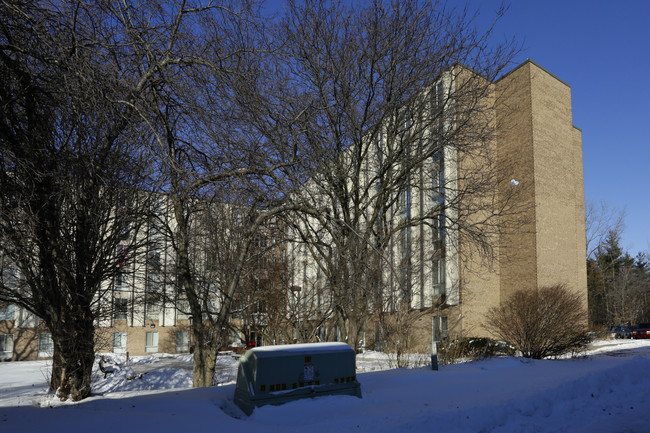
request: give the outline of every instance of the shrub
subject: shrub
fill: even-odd
[[[514,293],[501,305],[490,310],[487,316],[487,327],[493,335],[515,347],[525,357],[537,359],[574,352],[582,348],[590,340],[586,331],[586,311],[579,295],[569,290],[563,285],[556,285],[535,290],[521,290]]]
[[[477,360],[500,356],[512,356],[514,353],[514,348],[503,342],[485,338],[468,337],[450,340],[446,340],[438,347],[439,355],[439,361],[441,365],[453,364],[461,360]]]

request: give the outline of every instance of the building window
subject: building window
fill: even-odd
[[[156,218],[152,220],[149,228],[148,239],[152,242],[161,242],[164,236],[163,229],[163,223]]]
[[[158,334],[157,330],[152,332],[146,332],[145,352],[151,353],[154,352],[158,352]]]
[[[179,352],[187,352],[189,349],[189,332],[187,331],[177,331],[176,334],[176,351]]]
[[[433,109],[436,111],[443,108],[444,102],[444,87],[442,82],[438,82],[432,94]]]
[[[17,289],[19,286],[19,279],[20,273],[19,269],[15,266],[11,264],[6,264],[8,265],[4,265],[4,268],[0,268],[0,281],[7,287],[11,289]]]
[[[15,320],[15,305],[11,304],[0,304],[0,320]]]
[[[127,332],[114,332],[113,335],[113,352],[115,353],[122,354],[126,352],[127,336]]]
[[[432,271],[433,293],[435,295],[444,295],[446,291],[445,284],[445,259],[444,258],[440,259],[434,259],[432,265]]]
[[[444,339],[448,338],[447,317],[445,316],[433,316],[433,333],[434,341],[440,343]]]
[[[160,258],[160,251],[150,251],[147,255],[147,266],[149,270],[149,272],[160,272],[160,271],[162,267],[162,262]]]
[[[400,193],[399,199],[400,203],[400,209],[404,218],[408,219],[411,218],[412,198],[412,192],[410,186],[406,186]]]
[[[128,299],[122,298],[114,298],[114,320],[127,320],[128,303]]]
[[[177,302],[177,319],[180,320],[187,320],[190,314],[190,310],[189,301],[186,299],[179,299]]]
[[[119,266],[125,266],[130,257],[130,254],[128,245],[117,245],[116,248],[116,260]]]
[[[147,265],[149,272],[160,272],[162,267],[161,255],[160,251],[149,251],[147,258]]]
[[[128,273],[124,272],[118,272],[116,276],[115,277],[115,289],[118,291],[128,291],[129,287],[129,277]]]
[[[161,306],[159,302],[152,301],[148,301],[146,305],[146,320],[159,320],[160,313],[161,309]]]
[[[14,342],[14,338],[13,334],[0,334],[0,360],[8,360],[12,359],[13,355]]]
[[[146,289],[148,293],[156,294],[160,294],[162,291],[162,285],[163,279],[162,274],[158,273],[150,273],[147,277],[147,284]]]
[[[38,341],[38,358],[49,358],[53,356],[54,347],[53,346],[53,342],[51,334],[39,334]]]

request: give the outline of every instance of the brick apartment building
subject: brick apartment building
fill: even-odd
[[[498,232],[493,260],[486,262],[475,258],[474,246],[447,227],[442,247],[444,256],[432,254],[435,242],[419,245],[395,246],[395,255],[410,254],[423,257],[409,268],[410,308],[425,313],[418,318],[419,350],[425,350],[432,335],[488,336],[483,323],[486,312],[518,289],[561,284],[580,294],[586,307],[587,300],[584,196],[581,131],[572,124],[571,87],[529,59],[490,85],[493,120],[496,132],[491,149],[500,161],[507,161],[508,170],[494,187],[500,192],[515,188],[522,211],[518,218],[520,224],[508,231],[509,221],[503,220],[503,229]],[[174,260],[163,238],[161,248],[153,252],[145,265],[132,264],[132,270],[105,284],[112,285],[104,304],[111,306],[111,313],[97,322],[98,350],[135,355],[160,352],[174,353],[187,352],[189,347],[189,319],[181,297],[153,305],[137,302],[138,294],[146,293],[147,286],[164,291],[166,283],[154,276]],[[13,305],[2,305],[0,309],[0,360],[23,360],[52,357],[52,343],[50,334],[33,315]],[[288,246],[289,279],[287,300],[298,300],[297,308],[305,307],[310,298],[309,288],[319,287],[319,273],[302,245]],[[323,326],[324,320],[312,325],[322,328],[301,334],[310,324],[310,317],[297,315],[297,332],[291,338],[263,343],[341,339],[340,330]],[[445,156],[445,176],[462,176],[468,165],[477,162],[459,159],[453,153]],[[380,348],[381,331],[375,323],[366,326],[364,345]],[[430,237],[429,228],[413,227],[414,231]],[[246,339],[239,335],[232,335],[233,342]],[[435,263],[423,259],[436,256]],[[426,266],[426,273],[417,266]]]
[[[415,322],[409,325],[411,335],[400,336],[412,339],[411,350],[427,351],[433,335],[436,340],[446,336],[489,336],[484,323],[486,313],[516,290],[562,284],[579,294],[587,306],[585,223],[581,132],[572,124],[571,87],[529,59],[489,86],[483,98],[495,132],[486,146],[487,156],[467,156],[455,151],[445,149],[441,157],[443,185],[456,185],[475,175],[478,166],[498,163],[503,169],[491,188],[495,193],[488,196],[466,194],[465,200],[484,201],[474,208],[488,211],[488,206],[503,206],[505,200],[516,200],[517,214],[500,216],[495,230],[490,235],[493,248],[490,260],[485,260],[474,241],[455,228],[453,221],[463,219],[466,227],[481,219],[482,214],[469,212],[462,216],[449,215],[463,206],[446,209],[444,234],[437,234],[430,223],[406,228],[384,253],[380,295],[383,305],[369,318],[358,344],[377,349],[388,347],[383,341],[388,330],[382,325],[379,314],[405,329],[407,324],[394,322],[405,313],[392,298],[407,299]],[[297,244],[290,248],[294,263],[302,263],[300,271],[292,273],[292,286],[300,288],[304,304],[310,302],[320,305],[328,293],[318,266],[308,253],[305,245]],[[434,204],[418,186],[409,186],[408,198],[392,211],[392,220],[408,215],[415,218]],[[429,93],[455,93],[453,88],[469,74],[474,81],[478,75],[458,64],[446,79],[444,74]],[[313,219],[306,225],[318,227],[318,222]],[[340,329],[335,329],[335,338],[342,338]],[[311,334],[323,335],[322,331]]]

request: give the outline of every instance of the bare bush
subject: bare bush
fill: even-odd
[[[479,360],[501,356],[510,356],[514,355],[515,350],[507,343],[486,338],[471,338],[466,338],[444,339],[438,347],[438,360],[440,365],[447,365],[470,360]]]
[[[513,346],[527,358],[540,359],[550,356],[557,356],[578,350],[589,340],[586,332],[587,314],[579,295],[570,291],[563,285],[556,285],[535,290],[519,290],[514,293],[498,307],[491,309],[487,316],[487,327],[493,335]]]

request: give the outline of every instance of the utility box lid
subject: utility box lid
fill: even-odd
[[[345,343],[314,343],[257,347],[250,350],[240,359],[234,401],[249,416],[254,408],[268,404],[280,404],[302,398],[326,395],[353,395],[361,398],[360,385],[356,378],[355,354],[353,349]]]

